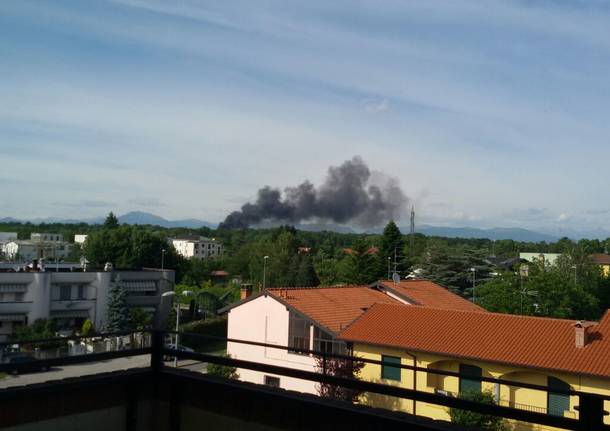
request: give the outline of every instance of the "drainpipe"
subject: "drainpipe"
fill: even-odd
[[[416,391],[417,389],[417,359],[415,355],[405,351],[406,354],[410,356],[413,360],[414,370],[413,387],[412,389]],[[413,413],[413,415],[416,416],[416,401],[414,398],[412,401]]]

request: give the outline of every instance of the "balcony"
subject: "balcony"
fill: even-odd
[[[155,331],[140,338],[138,343],[116,343],[114,350],[71,356],[55,357],[40,361],[35,365],[44,367],[74,366],[103,361],[106,365],[128,358],[140,358],[137,368],[55,380],[50,374],[49,381],[0,389],[0,428],[27,429],[82,429],[85,423],[88,430],[199,430],[205,423],[205,429],[291,430],[314,429],[348,430],[361,429],[459,430],[450,423],[431,420],[403,413],[387,411],[327,398],[233,380],[205,373],[210,364],[248,369],[281,376],[285,376],[412,400],[462,409],[571,430],[610,430],[604,423],[603,403],[608,397],[576,392],[569,393],[579,398],[579,419],[549,416],[540,412],[528,411],[512,407],[483,404],[443,395],[330,375],[234,359],[213,354],[175,350],[165,345],[163,341],[174,334]],[[165,355],[198,362],[206,365],[198,371],[172,367],[163,361]],[[38,343],[44,345],[60,342],[86,340],[83,336],[24,342],[24,346]],[[109,339],[136,340],[132,333],[116,333],[99,336]],[[18,365],[0,363],[0,372],[13,372]],[[232,343],[242,343],[270,348],[282,348],[258,343],[223,339]],[[217,345],[218,337],[181,334],[201,338]],[[334,356],[319,352],[310,352],[327,360]],[[334,355],[340,359],[355,359]]]

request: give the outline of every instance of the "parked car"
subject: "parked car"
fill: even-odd
[[[30,355],[26,354],[21,354],[12,356],[6,359],[5,364],[14,366],[13,370],[10,372],[14,374],[19,374],[31,372],[42,371],[48,371],[50,367],[38,359]]]
[[[178,351],[187,352],[193,352],[195,351],[191,348],[178,344],[177,349]],[[170,355],[165,355],[164,357],[164,361],[169,361],[174,360],[174,357]],[[175,345],[171,344],[166,347],[174,349],[174,346]]]

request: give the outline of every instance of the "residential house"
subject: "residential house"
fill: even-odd
[[[577,397],[555,392],[552,390],[572,390],[610,395],[610,311],[598,322],[579,322],[558,319],[424,307],[408,307],[380,303],[373,306],[339,334],[337,339],[348,343],[355,356],[380,361],[383,365],[365,364],[360,377],[364,380],[396,385],[411,389],[451,396],[470,390],[491,392],[499,405],[554,415],[577,418]],[[400,410],[436,419],[449,420],[448,408],[421,402],[364,394],[360,402],[374,406]],[[480,377],[486,377],[545,386],[548,390],[533,389],[481,381]],[[461,373],[461,377],[427,373],[427,369]],[[416,366],[418,371],[398,368],[397,364]],[[516,429],[533,429],[528,425],[516,423]],[[609,401],[604,408],[610,410]]]
[[[591,255],[590,256],[591,260],[597,265],[599,266],[600,270],[605,277],[608,277],[610,274],[610,255],[606,254],[593,254]]]
[[[222,243],[218,242],[215,238],[208,238],[197,235],[186,235],[171,239],[171,243],[179,254],[187,258],[202,259],[219,257],[222,256],[224,251]]]
[[[248,297],[247,287],[242,293],[242,300],[220,311],[228,313],[228,338],[277,345],[278,349],[232,342],[227,344],[227,353],[234,358],[310,371],[317,371],[318,365],[315,358],[298,350],[309,350],[333,353],[347,353],[346,344],[337,338],[339,333],[376,303],[393,304],[401,306],[445,307],[476,312],[485,312],[480,307],[427,280],[415,280],[396,282],[378,282],[368,286],[323,287],[311,288],[273,288]],[[238,372],[241,380],[257,383],[263,383],[301,392],[318,393],[314,382],[266,374],[241,368]]]

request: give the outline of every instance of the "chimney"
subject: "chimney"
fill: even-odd
[[[584,348],[588,342],[589,328],[595,324],[590,322],[577,321],[574,325],[575,331],[575,344],[577,348]]]
[[[252,286],[250,285],[242,285],[240,289],[240,299],[242,300],[246,299],[251,295],[252,291]]]

